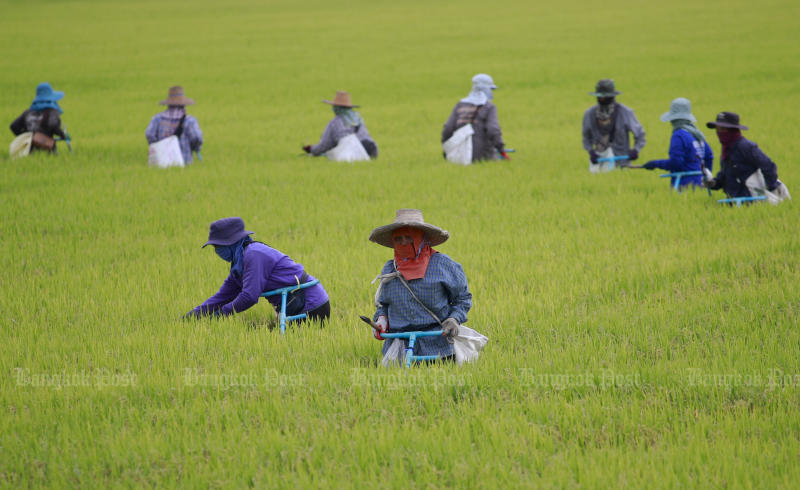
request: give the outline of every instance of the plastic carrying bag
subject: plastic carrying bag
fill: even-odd
[[[26,132],[19,135],[11,142],[9,150],[10,158],[13,159],[24,157],[30,154],[33,136],[33,132]]]
[[[478,358],[480,352],[488,342],[488,338],[474,330],[463,325],[459,325],[459,334],[454,339],[454,353],[457,364],[460,365],[466,362],[470,362]]]
[[[771,204],[776,205],[784,200],[792,200],[787,187],[778,179],[776,189],[772,191],[767,190],[766,182],[760,169],[758,169],[746,179],[745,184],[753,197],[765,196],[767,201]]]
[[[615,168],[615,160],[606,161],[595,164],[590,162],[589,165],[589,169],[591,173],[603,173],[613,171]],[[603,152],[598,152],[598,158],[613,158],[615,155],[611,147],[607,147]]]
[[[173,135],[149,145],[149,151],[148,160],[150,165],[156,166],[162,168],[166,168],[174,166],[180,167],[184,167],[184,161],[177,136]]]
[[[474,130],[471,124],[467,124],[455,131],[449,139],[442,144],[447,160],[454,163],[468,165],[472,163],[472,151],[473,153],[472,137]]]
[[[342,161],[346,162],[361,161],[365,161],[370,160],[369,156],[357,136],[354,133],[340,139],[337,146],[325,153],[326,157],[332,161]]]

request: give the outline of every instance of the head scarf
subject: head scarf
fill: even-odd
[[[241,277],[243,270],[243,255],[244,245],[252,242],[252,238],[250,236],[246,236],[239,241],[231,245],[224,246],[220,245],[215,245],[215,251],[219,257],[228,262],[231,262],[231,272],[238,277]]]
[[[737,141],[742,138],[741,130],[737,128],[729,128],[726,132],[717,131],[717,135],[719,140],[722,145],[721,160],[726,160],[730,147]]]
[[[671,121],[673,129],[673,131],[680,129],[683,129],[689,132],[698,142],[702,144],[706,142],[706,140],[704,136],[696,126],[690,121],[686,119],[675,119]]]
[[[491,77],[478,75],[473,78],[473,83],[471,91],[466,98],[461,99],[461,102],[463,102],[479,106],[484,105],[493,98],[493,89],[494,85]]]
[[[398,245],[394,244],[394,255],[395,265],[398,270],[406,280],[424,278],[431,255],[437,252],[431,248],[425,239],[423,230],[413,227],[406,226],[397,229],[392,232],[392,237],[400,235],[410,235],[413,239],[413,243]]]
[[[35,100],[31,105],[29,110],[35,112],[39,112],[49,108],[57,110],[59,114],[63,114],[63,111],[60,107],[56,101],[50,100]]]
[[[362,120],[359,113],[348,107],[338,106],[334,105],[333,110],[336,116],[341,117],[344,121],[349,127],[356,127],[362,124]]]

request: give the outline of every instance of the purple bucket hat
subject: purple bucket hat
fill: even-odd
[[[244,229],[244,221],[239,217],[230,217],[211,222],[208,240],[201,248],[210,245],[217,245],[226,246],[234,244],[243,238],[254,233]]]

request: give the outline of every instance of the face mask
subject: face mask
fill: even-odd
[[[215,246],[215,251],[218,256],[222,259],[227,262],[232,262],[233,257],[233,253],[230,246]]]

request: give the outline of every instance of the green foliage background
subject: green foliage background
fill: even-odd
[[[638,2],[623,0],[408,2],[0,1],[0,120],[10,123],[31,101],[36,83],[46,80],[65,92],[63,121],[73,137],[74,153],[12,161],[0,154],[0,326],[0,486],[199,486],[226,487],[476,486],[795,487],[798,481],[800,377],[798,326],[800,308],[796,204],[726,209],[702,192],[673,193],[656,172],[634,171],[590,176],[580,141],[580,121],[597,78],[612,77],[648,132],[642,160],[666,157],[670,127],[657,119],[674,97],[688,97],[701,124],[723,109],[739,112],[753,139],[775,160],[789,189],[799,192],[797,121],[800,4],[787,0]],[[371,228],[391,221],[398,207],[419,207],[428,221],[450,230],[452,239],[439,248],[464,265],[475,300],[468,325],[490,336],[490,344],[474,365],[386,371],[378,367],[379,346],[356,317],[371,312],[374,277],[391,252],[366,241]],[[289,254],[322,280],[331,297],[333,319],[325,329],[300,328],[281,335],[265,326],[271,314],[266,302],[230,320],[184,323],[178,317],[214,292],[226,274],[225,265],[201,245],[214,218],[241,215],[256,237]],[[442,161],[438,135],[449,112],[476,72],[490,73],[500,87],[495,97],[507,144],[518,151],[509,162],[460,167]],[[166,171],[147,167],[144,129],[171,85],[183,84],[206,137],[202,163]],[[349,89],[382,152],[376,162],[347,165],[299,157],[301,144],[315,142],[332,113],[320,100]],[[58,380],[61,374],[87,382],[35,386],[34,380]],[[715,135],[702,127],[717,153]]]

